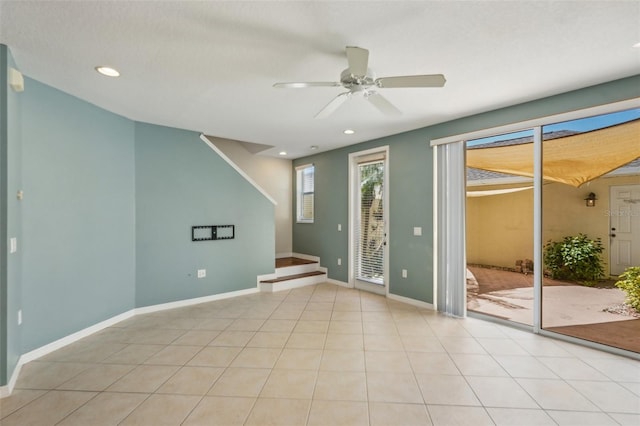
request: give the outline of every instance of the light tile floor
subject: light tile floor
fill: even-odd
[[[323,284],[272,294],[257,294],[134,317],[23,366],[16,388],[10,397],[0,400],[0,424],[5,425],[360,425],[640,425],[640,362],[475,319],[455,319],[356,290]]]

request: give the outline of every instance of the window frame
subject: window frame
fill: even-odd
[[[296,223],[314,223],[315,217],[315,165],[312,163],[302,165],[295,167],[296,173]],[[312,191],[304,191],[304,177],[306,169],[312,169]],[[311,218],[304,218],[304,197],[311,195]]]

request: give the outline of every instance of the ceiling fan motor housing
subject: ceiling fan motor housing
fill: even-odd
[[[412,75],[377,78],[372,70],[368,66],[369,50],[354,46],[346,46],[346,54],[349,67],[341,72],[339,82],[297,82],[275,83],[273,87],[294,88],[321,87],[334,87],[341,86],[348,90],[337,95],[322,109],[313,118],[326,118],[334,112],[346,101],[355,95],[362,96],[386,116],[399,116],[402,112],[397,108],[375,89],[391,88],[442,87],[446,80],[442,74],[426,75]]]
[[[375,85],[375,75],[372,70],[368,67],[366,75],[362,76],[358,76],[351,73],[351,70],[348,68],[342,71],[340,79],[341,84],[346,88],[355,91],[362,90]]]

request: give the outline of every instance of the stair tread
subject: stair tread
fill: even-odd
[[[285,257],[283,258],[279,258],[275,259],[276,268],[280,268],[294,266],[304,265],[318,263],[317,261],[305,259],[294,257]]]
[[[312,272],[290,275],[272,279],[260,281],[262,283],[274,283],[291,280],[308,277],[321,275],[325,275],[325,272],[319,271],[312,271]]]

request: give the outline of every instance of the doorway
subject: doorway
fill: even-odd
[[[349,180],[350,190],[350,248],[351,258],[350,283],[356,288],[383,295],[387,293],[388,283],[388,262],[389,252],[387,243],[388,235],[388,149],[384,147],[350,154],[350,176]]]
[[[488,243],[500,242],[499,236],[508,237],[516,229],[513,216],[528,218],[523,212],[517,213],[516,207],[526,206],[533,218],[531,229],[519,233],[532,237],[530,262],[520,259],[528,254],[523,253],[495,270],[516,267],[519,276],[532,277],[532,291],[528,308],[532,318],[519,323],[535,332],[574,341],[579,338],[587,345],[637,358],[640,321],[625,303],[625,295],[608,276],[621,272],[629,265],[638,264],[637,222],[640,212],[638,129],[640,125],[640,111],[636,101],[620,103],[502,127],[434,140],[434,190],[451,198],[459,196],[464,189],[464,176],[456,167],[464,163],[492,173],[483,175],[473,191],[490,190],[490,194],[475,194],[479,203],[489,204],[491,197],[511,197],[528,193],[525,188],[514,192],[516,182],[504,179],[502,187],[487,187],[489,183],[495,184],[495,173],[510,173],[533,180],[532,197],[516,203],[504,202],[488,216],[479,207],[473,210],[467,198],[466,226],[486,231],[472,254],[483,262],[490,253],[486,247]],[[459,303],[467,294],[467,282],[451,272],[456,271],[474,246],[468,242],[473,235],[461,240],[447,223],[449,217],[459,213],[447,203],[447,197],[434,197],[437,251],[434,261],[437,294],[457,292],[451,304]],[[529,147],[524,143],[501,143],[487,158],[493,162],[482,164],[482,151],[471,156],[470,151],[448,149],[481,138],[492,138],[508,131],[520,131],[525,125],[534,131]],[[552,250],[560,244],[567,247],[577,244],[586,249],[593,246],[593,262],[574,272],[569,261],[562,259],[560,274],[556,272]],[[512,256],[523,237],[518,237],[503,253]],[[490,320],[504,321],[503,315]],[[595,203],[597,193],[602,201]],[[508,229],[498,229],[503,223]]]
[[[490,163],[495,162],[493,152],[503,149],[517,149],[520,157],[532,163],[534,130],[526,129],[515,132],[468,140],[466,144],[466,212],[467,310],[533,327],[534,272],[533,268],[534,246],[534,207],[533,178],[507,171],[501,172],[491,170],[492,165],[483,164],[487,156]]]
[[[608,213],[610,220],[610,242],[611,246],[610,255],[610,274],[616,276],[622,274],[626,268],[636,265],[640,265],[640,185],[626,185],[622,186],[610,186],[610,207]]]

